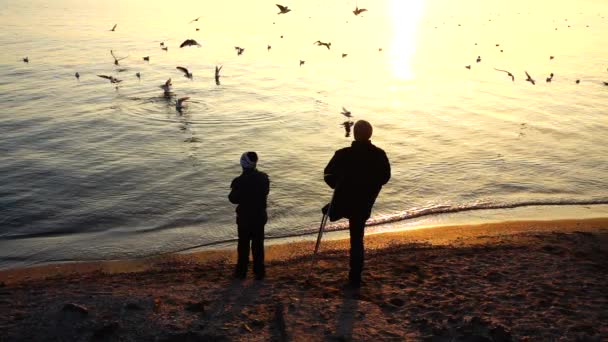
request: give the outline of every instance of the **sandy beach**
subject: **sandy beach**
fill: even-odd
[[[441,227],[366,236],[366,266],[362,289],[354,290],[345,287],[348,268],[347,240],[324,241],[317,265],[309,278],[312,241],[267,246],[268,277],[263,281],[231,279],[235,256],[232,250],[175,255],[139,260],[51,265],[0,272],[0,341],[104,340],[113,341],[225,341],[408,340],[451,341],[606,341],[608,333],[608,219],[529,221]]]

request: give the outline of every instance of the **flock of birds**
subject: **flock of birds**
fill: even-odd
[[[355,123],[351,120],[353,116],[350,111],[343,107],[341,113],[346,119],[341,125],[344,129],[346,138],[350,136],[352,126]],[[171,77],[159,87],[163,90],[163,96],[170,101],[175,95],[171,92],[172,82]],[[184,96],[182,97],[175,97],[175,110],[181,115],[190,96]],[[106,79],[118,89],[118,85],[123,81],[111,75],[98,74],[98,77]],[[201,47],[200,43],[193,39],[185,39],[179,46],[179,48],[192,47]],[[216,85],[220,85],[221,70],[223,66],[219,65],[215,67],[214,77]],[[126,59],[130,56],[125,56],[117,57],[111,49],[110,54],[113,59],[115,66],[119,66],[121,61]],[[177,66],[176,69],[183,73],[186,78],[193,79],[193,73],[185,67]],[[331,50],[332,42],[325,42],[318,40],[312,44]],[[276,4],[279,10],[278,15],[285,14],[293,11],[287,6]],[[504,73],[510,78],[512,82],[515,82],[515,76],[512,72],[503,69],[493,68],[498,72]],[[535,85],[537,81],[525,70],[525,81]],[[367,9],[356,6],[352,12],[356,17],[367,10]],[[238,46],[234,47],[238,57],[244,53],[245,48]],[[545,80],[548,84],[553,81],[554,73],[551,73]],[[160,42],[160,48],[165,51],[169,51],[164,42]],[[114,24],[109,31],[115,32],[119,24]],[[29,57],[23,57],[23,63],[30,63]],[[150,56],[143,56],[143,61],[150,62]],[[188,23],[198,22],[201,17],[197,17]],[[478,63],[482,62],[481,55],[474,60]],[[77,71],[74,76],[78,81],[81,76]],[[141,80],[141,75],[139,71],[134,75]],[[300,59],[299,66],[304,65],[306,61]],[[349,55],[343,52],[340,57],[344,58]],[[465,68],[471,70],[473,65],[466,65]],[[272,46],[267,44],[267,51],[271,50]],[[554,60],[555,56],[549,56],[549,60]],[[582,81],[578,79],[574,82],[578,84]],[[604,86],[608,86],[608,82],[603,82]],[[382,47],[377,50],[382,52]],[[501,44],[496,44],[497,48]],[[198,27],[195,31],[199,31]]]

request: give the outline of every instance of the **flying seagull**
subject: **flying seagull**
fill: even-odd
[[[348,54],[346,53],[342,53],[342,58],[344,58],[348,56]]]
[[[367,9],[362,8],[360,9],[356,6],[355,10],[353,12],[356,16],[363,12],[367,11]]]
[[[551,82],[554,76],[554,74],[552,73],[549,75],[551,76],[546,78],[546,82],[549,83]]]
[[[178,66],[175,68],[183,72],[185,77],[192,79],[193,74],[186,68],[184,67]]]
[[[322,42],[319,40],[312,44],[316,44],[318,46],[324,46],[329,50],[330,50],[331,42],[328,43]]]
[[[245,49],[237,46],[235,46],[235,50],[237,50],[237,55],[242,55],[242,53],[243,53]]]
[[[345,137],[349,137],[351,132],[351,127],[355,124],[351,121],[346,121],[341,124],[344,127],[345,131]]]
[[[168,51],[168,47],[164,46],[160,48],[163,49],[161,50]]]
[[[271,47],[272,49],[271,45],[267,45],[267,50],[270,51]]]
[[[184,102],[190,98],[191,97],[182,97],[178,99],[177,98],[176,105],[176,109],[181,115],[183,108],[184,110],[184,106],[185,108]]]
[[[24,63],[29,63],[29,57],[26,57],[22,59]]]
[[[119,61],[127,58],[128,56],[123,57],[119,58],[118,58],[114,55],[113,50],[110,50],[110,52],[112,56],[114,59],[114,63],[115,65],[119,65]]]
[[[346,117],[350,117],[348,118],[352,117],[352,113],[349,111],[344,107],[342,107],[342,112],[340,113]]]
[[[471,65],[467,65],[466,67],[465,65],[465,68],[470,70],[471,69]]]
[[[145,61],[148,61],[149,63],[150,57],[148,56],[147,56],[143,57],[144,62]]]
[[[115,31],[115,30],[117,26],[117,24],[115,24],[110,31]]]
[[[305,61],[304,60],[300,60],[299,62],[299,66],[301,66],[305,64]]]
[[[500,72],[502,72],[506,73],[510,78],[511,76],[513,83],[514,81],[514,75],[510,72],[506,70],[503,70],[495,68],[493,69]]]
[[[200,18],[201,17],[197,17],[197,18],[190,21],[189,23],[195,22],[196,21],[197,22]]]
[[[180,48],[182,48],[188,46],[196,46],[200,47],[201,45],[193,39],[186,39],[185,41],[180,44]]]
[[[529,75],[527,71],[525,71],[525,73],[527,77],[528,78],[524,81],[527,81],[533,84],[534,86],[535,84],[535,80]]]
[[[281,4],[276,4],[276,5],[280,10],[281,11],[276,14],[285,14],[291,11],[292,10],[287,7],[288,6],[279,5]]]
[[[123,81],[112,76],[102,75],[97,75],[97,76],[102,78],[107,79],[112,83],[114,84],[122,82]]]
[[[481,58],[479,55],[476,60],[477,63],[480,63],[481,62]]]

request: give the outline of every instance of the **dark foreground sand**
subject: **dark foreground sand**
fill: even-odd
[[[131,340],[152,341],[269,341],[365,340],[494,341],[524,340],[535,341],[608,341],[608,219],[574,221],[518,222],[472,226],[447,227],[367,236],[368,249],[364,285],[359,291],[344,288],[348,265],[345,241],[326,241],[313,276],[309,279],[311,242],[268,247],[268,277],[265,281],[231,280],[234,252],[218,252],[172,256],[141,261],[75,264],[0,272],[0,340],[47,341]]]

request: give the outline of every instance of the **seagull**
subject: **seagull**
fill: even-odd
[[[114,63],[115,65],[119,65],[119,61],[127,58],[128,56],[123,57],[119,58],[118,58],[113,54],[113,50],[110,50],[110,52],[112,56],[114,59]]]
[[[144,57],[143,58],[144,61],[149,61],[150,59],[150,57],[148,56],[146,56]]]
[[[580,79],[577,79],[575,83],[578,84],[580,83]]]
[[[79,81],[80,75],[77,71],[75,74],[76,79],[78,79]]]
[[[608,86],[608,82],[603,81],[605,82],[602,83],[606,86]]]
[[[554,59],[554,56],[550,56],[549,59],[552,60]]]
[[[194,30],[199,31],[200,31],[200,28],[197,28]]]
[[[279,5],[281,4],[276,4],[276,5],[280,10],[281,11],[276,14],[285,14],[291,11],[292,10],[287,7],[288,6]]]
[[[160,42],[160,46],[162,47],[166,45],[165,44],[164,42]]]
[[[551,82],[554,75],[552,72],[550,75],[550,77],[546,78],[546,82],[549,83]]]
[[[245,49],[237,46],[235,46],[235,48],[237,51],[237,55],[242,55],[242,53],[243,53]]]
[[[215,69],[215,79],[216,85],[220,85],[220,80],[219,82],[220,76],[220,72],[223,67],[224,66],[216,66]]]
[[[184,106],[185,108],[184,102],[190,98],[191,97],[181,97],[183,98],[179,98],[176,102],[176,109],[181,115],[183,108],[184,110]]]
[[[168,47],[162,46],[164,47],[161,47],[162,50],[167,51],[168,51]]]
[[[172,84],[171,79],[168,79],[164,84],[160,86],[161,90],[162,88],[164,92],[164,94],[163,94],[165,98],[170,98],[171,96],[171,92],[170,92]]]
[[[29,59],[30,58],[26,57],[22,59],[24,63],[29,63]]]
[[[527,81],[533,84],[534,85],[535,85],[535,81],[527,72],[526,70],[525,73],[527,77],[528,78],[524,81]]]
[[[299,66],[301,66],[305,64],[305,61],[304,60],[300,60],[299,62]]]
[[[514,81],[514,75],[510,72],[506,70],[502,70],[500,69],[494,68],[494,70],[502,72],[507,73],[508,76],[512,78],[513,83]]]
[[[110,31],[115,31],[115,30],[117,26],[117,24],[115,24]]]
[[[342,53],[342,58],[344,58],[348,56],[348,54],[346,53]]]
[[[201,45],[193,39],[186,39],[185,41],[181,43],[180,48],[182,48],[188,46],[196,46],[200,47]]]
[[[323,46],[327,47],[328,51],[330,49],[331,43],[332,42],[327,43],[321,42],[322,41],[319,41],[319,40],[312,44],[316,44],[318,46]]]
[[[355,124],[351,121],[346,121],[341,124],[344,127],[345,131],[345,137],[349,137],[351,132],[351,127]]]
[[[466,67],[465,65],[465,68],[470,70],[471,69],[471,65],[467,65]]]
[[[175,68],[183,72],[185,77],[192,79],[193,74],[186,68],[184,67],[178,66]]]
[[[267,45],[267,50],[270,51],[271,47],[272,49],[271,45]]]
[[[135,74],[138,79],[141,79],[141,75],[140,72],[138,72]]]
[[[363,8],[361,9],[360,9],[356,6],[355,10],[353,12],[356,16],[363,12],[367,11],[368,10]]]
[[[479,55],[476,60],[477,63],[480,63],[481,62],[481,58]]]
[[[102,78],[107,79],[113,84],[119,83],[123,81],[112,76],[102,75],[97,75],[97,76]]]
[[[200,18],[201,17],[197,17],[197,18],[190,21],[189,24],[193,22],[197,22]]]
[[[348,118],[352,117],[352,115],[350,111],[349,111],[344,107],[342,107],[342,112],[340,113],[346,117],[350,117]]]

